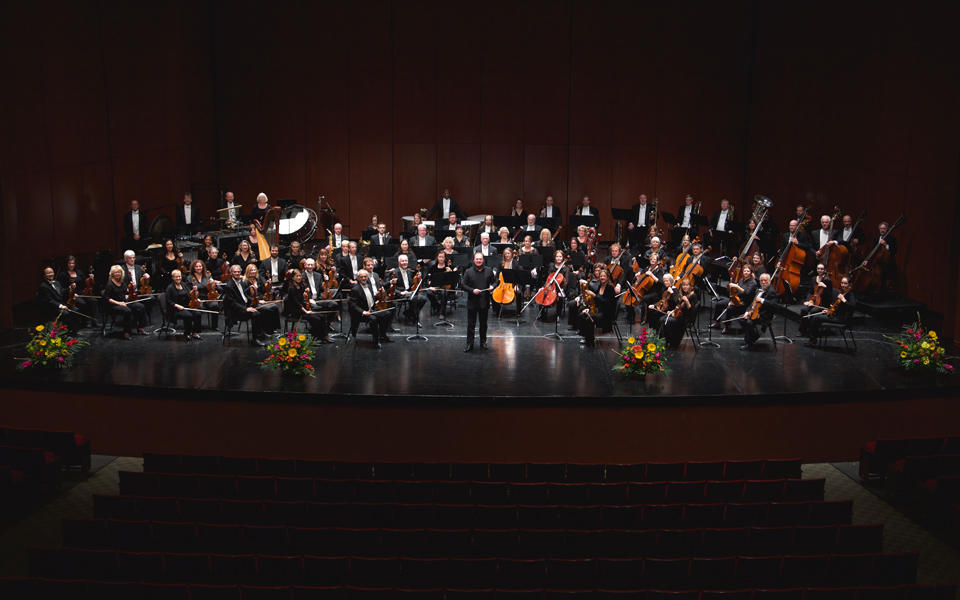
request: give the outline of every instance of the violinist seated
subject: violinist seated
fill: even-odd
[[[301,273],[303,286],[310,291],[310,299],[308,309],[315,311],[333,311],[326,314],[325,318],[328,323],[332,320],[340,321],[340,303],[335,300],[336,284],[332,283],[328,273],[316,270],[316,262],[310,258],[303,260],[304,269]]]
[[[668,310],[661,323],[661,331],[668,347],[677,348],[681,341],[687,326],[695,320],[697,310],[699,306],[699,298],[692,281],[688,278],[684,278],[679,285],[679,290],[671,296],[668,305]]]
[[[288,268],[299,268],[299,265],[288,265],[285,259],[279,256],[279,247],[276,245],[271,245],[270,250],[270,257],[261,262],[264,279],[270,282],[274,292],[283,297],[285,294],[286,281],[285,276]]]
[[[831,281],[826,271],[825,265],[819,263],[816,268],[816,274],[811,284],[811,292],[809,298],[805,301],[800,309],[800,317],[799,334],[806,335],[809,329],[809,319],[806,315],[819,312],[825,308],[824,303],[829,302],[833,290]]]
[[[590,348],[595,345],[595,336],[597,328],[602,332],[607,332],[611,330],[615,312],[616,302],[614,287],[610,280],[608,271],[601,266],[598,280],[585,285],[581,295],[583,302],[578,309],[577,321],[580,333],[584,338],[583,343]],[[590,309],[591,302],[595,305],[595,309]]]
[[[205,266],[203,261],[196,259],[190,265],[189,270],[190,274],[187,276],[186,283],[187,287],[191,289],[196,289],[198,298],[201,302],[201,307],[207,310],[220,312],[221,304],[219,297],[219,280],[213,278],[205,272]],[[217,330],[219,314],[210,315],[212,329]]]
[[[305,285],[303,273],[298,269],[292,269],[290,275],[290,280],[287,286],[284,307],[284,313],[287,318],[295,320],[303,320],[308,324],[310,335],[325,344],[329,344],[333,342],[329,337],[329,314],[318,314],[322,309],[314,309],[313,305],[316,301],[309,286]]]
[[[618,242],[613,242],[609,248],[610,254],[603,261],[611,275],[610,281],[614,285],[620,285],[626,282],[631,278],[633,273],[631,268],[632,258],[629,252],[623,250],[621,246]],[[615,270],[618,276],[614,277]],[[620,267],[619,271],[614,267]]]
[[[441,314],[441,319],[445,319],[448,302],[453,294],[442,288],[443,282],[440,278],[457,270],[450,261],[449,255],[443,251],[439,251],[434,260],[429,262],[426,269],[426,296],[431,305],[431,314]]]
[[[284,257],[286,265],[288,265],[288,269],[293,268],[299,268],[300,261],[308,257],[303,253],[301,245],[299,241],[294,240],[290,244],[288,252]]]
[[[480,242],[473,250],[474,254],[478,252],[482,254],[485,259],[489,256],[496,256],[498,253],[497,249],[490,243],[490,234],[486,232],[480,233]]]
[[[179,269],[175,269],[170,273],[171,283],[165,288],[165,297],[168,314],[168,321],[172,323],[179,319],[184,322],[184,340],[195,339],[200,340],[201,317],[202,313],[192,310],[190,306],[190,295],[192,288],[183,281],[182,273]]]
[[[371,257],[367,257],[363,259],[362,268],[368,272],[370,281],[374,289],[378,294],[377,301],[385,301],[389,292],[388,286],[374,270],[375,260]],[[385,331],[398,333],[400,331],[393,326],[393,321],[395,317],[395,310],[388,313],[384,313]],[[380,307],[395,308],[398,303],[392,302]]]
[[[122,268],[123,275],[123,279],[122,283],[126,292],[131,282],[138,288],[145,282],[150,283],[150,275],[143,266],[136,264],[136,256],[133,250],[126,250],[123,255],[124,264]],[[143,309],[148,315],[155,302],[154,297],[148,297],[137,304],[144,304]]]
[[[37,299],[43,310],[43,321],[50,321],[56,320],[67,326],[70,335],[75,336],[79,328],[81,317],[69,311],[68,300],[68,290],[56,279],[53,267],[44,267],[43,272],[43,280],[37,291]]]
[[[229,261],[231,265],[235,264],[240,266],[242,272],[246,272],[246,268],[250,265],[257,265],[259,261],[248,240],[244,239],[240,241],[237,252],[234,255]]]
[[[741,272],[742,273],[739,283],[728,283],[728,289],[731,295],[726,299],[721,299],[715,303],[712,327],[720,327],[722,335],[727,333],[728,327],[724,324],[719,322],[722,315],[722,320],[728,320],[743,315],[750,306],[757,292],[758,284],[749,265],[744,265]]]
[[[821,326],[825,323],[845,324],[849,322],[857,306],[857,301],[848,276],[842,276],[839,289],[833,289],[829,296],[824,295],[824,308],[818,313],[814,311],[813,316],[802,320],[809,321],[805,330],[809,336],[809,345],[815,344],[821,333]]]
[[[65,267],[57,275],[57,281],[67,293],[67,299],[69,299],[71,286],[74,294],[75,310],[91,317],[94,313],[94,299],[90,297],[80,297],[80,295],[93,295],[95,291],[92,270],[89,275],[91,289],[87,291],[87,284],[88,274],[78,267],[76,259],[73,255],[67,256]],[[85,317],[80,317],[81,325],[87,321]]]
[[[655,236],[650,241],[650,246],[644,253],[644,259],[649,259],[650,254],[658,254],[661,258],[661,264],[665,269],[669,269],[673,264],[660,238]]]
[[[389,324],[389,316],[394,311],[377,312],[377,289],[371,281],[369,272],[362,268],[357,274],[357,285],[353,286],[350,292],[348,308],[351,316],[350,335],[356,338],[360,323],[364,321],[369,324],[375,347],[379,349],[382,342],[392,342],[386,335]]]
[[[676,307],[678,289],[675,285],[675,279],[669,272],[662,275],[660,286],[661,291],[654,301],[646,305],[646,323],[651,329],[658,330],[663,322],[664,318],[672,309]],[[646,294],[645,298],[650,297],[651,294]]]
[[[258,345],[265,345],[265,336],[264,331],[265,323],[271,318],[266,312],[253,305],[253,299],[251,295],[250,282],[243,277],[243,272],[239,264],[230,266],[231,280],[222,286],[224,309],[228,328],[234,323],[252,320],[254,342]]]
[[[764,327],[770,327],[778,302],[775,290],[771,285],[771,274],[765,273],[759,277],[758,288],[753,300],[747,305],[749,309],[742,315],[743,322],[744,344],[739,348],[743,350],[750,349],[760,337],[760,333]]]
[[[758,278],[761,275],[768,272],[764,264],[764,260],[762,255],[759,251],[754,253],[748,258],[748,263],[751,267],[754,276]]]
[[[268,316],[265,329],[268,335],[281,328],[280,317],[279,301],[266,284],[266,279],[260,274],[256,265],[251,264],[246,267],[244,275],[245,280],[249,283],[250,287],[251,296],[256,296],[259,303],[258,308]],[[275,297],[271,298],[267,297],[268,293]]]
[[[395,297],[404,301],[403,317],[410,323],[418,323],[420,311],[427,301],[421,289],[413,296],[413,291],[417,287],[414,281],[416,272],[409,268],[409,262],[407,256],[399,256],[397,267],[387,272],[386,277],[395,292]],[[437,260],[445,260],[446,254],[440,250]],[[441,254],[444,258],[440,259]]]
[[[136,302],[128,293],[131,284],[125,282],[125,269],[119,265],[114,265],[110,268],[108,281],[103,291],[103,297],[112,313],[121,317],[123,326],[123,339],[130,339],[131,325],[135,322],[138,335],[146,335],[144,328],[146,317],[146,312],[143,301]]]

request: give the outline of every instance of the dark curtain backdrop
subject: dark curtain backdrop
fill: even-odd
[[[119,248],[120,215],[133,197],[147,209],[170,215],[185,189],[193,190],[198,210],[209,215],[226,185],[249,207],[260,190],[274,199],[295,198],[311,208],[322,193],[355,236],[376,212],[397,232],[401,216],[431,205],[446,186],[469,214],[504,213],[518,196],[535,210],[550,193],[568,213],[585,193],[601,211],[604,237],[611,237],[609,208],[630,206],[641,192],[660,199],[661,210],[675,211],[685,192],[692,192],[710,213],[725,196],[745,215],[756,192],[774,199],[773,215],[781,226],[796,203],[812,197],[818,215],[839,204],[847,213],[868,209],[867,230],[904,212],[909,220],[901,232],[902,292],[945,314],[950,330],[960,315],[957,306],[960,134],[958,66],[951,28],[960,11],[942,4],[787,2],[664,3],[571,0],[444,2],[437,0],[333,2],[190,2],[141,3],[103,0],[87,2],[8,2],[2,8],[3,77],[0,181],[5,273],[20,285],[4,286],[0,308],[7,324],[12,304],[31,296],[42,257]]]

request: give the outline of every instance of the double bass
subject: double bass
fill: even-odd
[[[893,225],[889,227],[886,233],[880,237],[874,247],[865,257],[862,263],[852,270],[851,275],[856,275],[855,292],[871,291],[878,290],[883,280],[883,275],[891,258],[889,251],[883,242],[896,228],[902,225],[905,219],[902,214]]]
[[[778,265],[783,269],[778,269],[779,276],[773,279],[772,283],[778,296],[786,293],[788,287],[791,292],[796,292],[799,288],[803,268],[806,260],[807,252],[795,244],[790,243],[788,238],[788,242],[778,258]],[[808,222],[808,215],[809,207],[805,207],[798,223]],[[801,232],[799,223],[794,236]]]
[[[824,264],[827,273],[832,281],[839,282],[844,273],[848,255],[848,251],[846,247],[838,243],[834,244],[828,244],[824,250],[822,257],[820,257],[820,262]],[[835,206],[833,215],[830,218],[829,230],[832,234],[836,220],[840,218],[841,212],[839,206]]]

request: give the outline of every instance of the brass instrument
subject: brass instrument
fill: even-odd
[[[700,215],[701,213],[702,201],[698,201],[693,204],[692,214]]]
[[[648,221],[652,221],[651,224],[656,224],[659,215],[658,212],[658,199],[654,198],[652,205],[651,213],[652,215],[652,219],[648,218]]]
[[[734,218],[735,208],[733,204],[730,204],[727,217],[727,222],[728,228],[733,224]],[[732,231],[729,228],[728,231]]]

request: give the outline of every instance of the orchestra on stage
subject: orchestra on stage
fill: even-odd
[[[600,240],[598,210],[585,194],[571,215],[562,216],[551,195],[532,211],[518,198],[504,215],[468,216],[445,188],[433,207],[404,218],[398,235],[375,214],[365,230],[352,235],[321,195],[316,210],[286,201],[274,204],[261,192],[248,209],[228,190],[214,216],[200,217],[188,192],[177,206],[175,223],[164,217],[150,219],[135,199],[124,216],[123,254],[116,264],[82,265],[71,255],[59,265],[44,264],[37,299],[47,318],[57,319],[75,333],[84,327],[119,327],[123,339],[145,334],[157,314],[166,333],[179,331],[182,340],[199,340],[204,328],[228,335],[245,325],[252,343],[263,345],[270,334],[301,323],[320,343],[332,343],[331,335],[352,338],[368,332],[376,349],[389,342],[399,323],[421,330],[421,313],[428,303],[438,326],[457,327],[448,317],[458,306],[466,307],[464,352],[472,352],[478,327],[480,349],[487,347],[488,313],[520,323],[521,314],[557,326],[563,317],[585,346],[594,347],[597,335],[641,324],[663,336],[669,347],[677,348],[686,335],[699,342],[700,318],[709,318],[703,332],[743,336],[742,350],[750,349],[772,325],[773,317],[794,307],[800,333],[815,341],[826,323],[847,324],[856,308],[858,295],[891,291],[897,276],[897,241],[893,234],[904,220],[877,222],[869,235],[865,210],[857,218],[838,207],[796,206],[786,223],[774,222],[771,199],[756,195],[748,215],[740,215],[726,198],[709,207],[688,193],[671,207],[642,193],[629,209],[612,209],[614,240]]]

